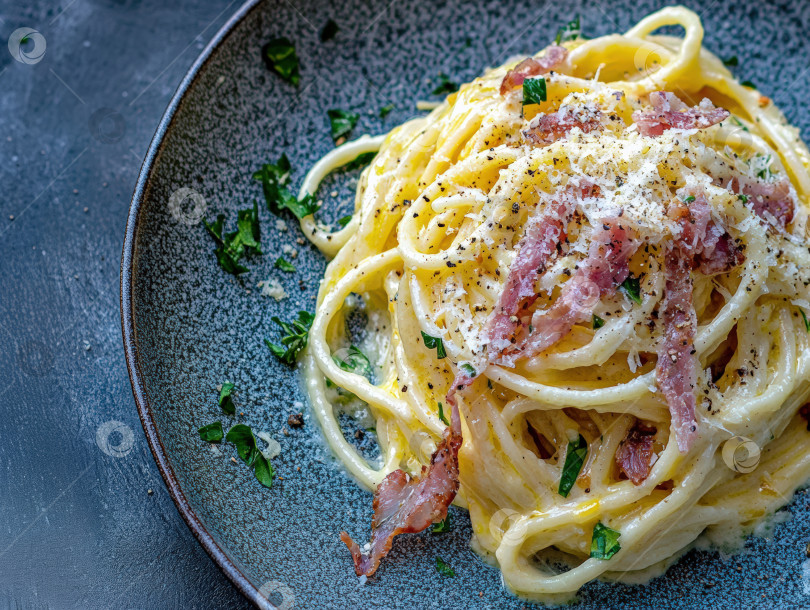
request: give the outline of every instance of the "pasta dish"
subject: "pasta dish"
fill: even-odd
[[[309,216],[300,221],[305,234],[331,259],[322,282],[305,360],[307,391],[328,444],[350,473],[375,495],[371,543],[362,547],[343,532],[358,575],[372,576],[398,534],[419,532],[445,519],[451,502],[470,511],[474,550],[499,568],[510,591],[529,598],[567,599],[591,579],[602,578],[638,582],[660,573],[700,539],[720,546],[740,537],[788,501],[810,475],[807,426],[801,409],[810,394],[810,299],[810,245],[806,232],[810,154],[773,102],[748,83],[740,84],[720,59],[702,47],[704,31],[697,15],[675,6],[650,15],[624,34],[560,40],[534,55],[490,70],[450,95],[427,116],[415,118],[379,138],[363,138],[336,148],[310,171],[301,193],[314,193],[324,175],[362,153],[377,152],[358,183],[354,215],[345,228],[331,233]],[[374,421],[380,450],[379,463],[364,458],[342,432],[336,412],[336,395],[356,399]],[[368,356],[368,367],[345,366],[355,353],[347,320],[359,306],[365,313],[362,353]],[[757,464],[735,454],[741,437],[760,454]],[[683,38],[653,34],[663,26],[681,26]]]

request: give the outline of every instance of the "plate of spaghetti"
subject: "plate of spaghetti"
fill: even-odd
[[[238,587],[259,607],[518,607],[569,604],[581,607],[756,605],[804,606],[810,568],[804,489],[810,476],[810,250],[810,153],[800,136],[803,67],[787,62],[779,73],[754,73],[754,56],[782,63],[785,54],[748,36],[761,22],[756,2],[721,7],[610,7],[624,27],[609,27],[597,6],[563,17],[553,5],[526,15],[527,7],[443,4],[434,19],[410,9],[360,6],[332,16],[316,3],[312,8],[245,5],[191,69],[154,139],[133,202],[121,269],[125,346],[138,408],[159,467],[180,510],[199,539]],[[310,31],[277,29],[284,17],[307,22]],[[491,44],[512,27],[511,44]],[[774,11],[782,29],[793,17]]]

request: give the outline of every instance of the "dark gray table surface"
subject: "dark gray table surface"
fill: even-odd
[[[122,350],[119,308],[119,266],[124,229],[132,191],[148,144],[177,84],[202,48],[241,3],[225,0],[167,2],[158,0],[3,0],[0,4],[0,366],[0,608],[230,608],[248,605],[198,544],[175,509],[149,451],[133,401]],[[37,31],[22,46],[30,64],[16,60],[5,44],[23,26]],[[43,40],[46,54],[38,58]]]

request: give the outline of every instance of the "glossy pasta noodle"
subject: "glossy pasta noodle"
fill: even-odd
[[[413,119],[380,138],[362,138],[337,149],[312,168],[301,191],[314,193],[325,174],[363,152],[380,151],[359,180],[353,218],[344,229],[330,234],[310,216],[301,222],[305,234],[330,258],[320,290],[305,363],[308,393],[329,446],[353,476],[371,491],[398,468],[416,478],[443,437],[455,383],[469,370],[457,393],[463,443],[458,453],[459,487],[454,503],[470,510],[474,549],[501,569],[506,586],[518,595],[548,600],[565,599],[595,577],[640,582],[664,569],[699,539],[725,545],[785,503],[810,475],[807,428],[799,413],[810,393],[810,344],[805,324],[810,266],[804,206],[810,191],[809,152],[772,102],[752,88],[740,85],[717,57],[702,48],[703,28],[696,14],[676,6],[651,15],[624,34],[568,41],[539,53],[532,62],[510,62],[465,85],[426,117]],[[334,410],[335,386],[365,402],[375,422],[381,454],[379,463],[368,463],[343,435]],[[375,373],[365,376],[339,362],[350,343],[345,317],[361,301],[369,321],[362,349]],[[761,451],[757,468],[738,467],[730,442],[740,435]],[[621,239],[624,269],[603,285],[591,271],[616,254]],[[553,224],[559,233],[539,268],[528,257]],[[532,290],[519,294],[520,310],[506,311],[506,296],[522,271]],[[525,81],[543,76],[546,94],[532,101]],[[684,38],[653,35],[662,26],[682,26]],[[499,339],[493,329],[499,311],[509,331]],[[597,285],[571,297],[582,276]],[[549,321],[561,307],[566,317],[559,328]]]

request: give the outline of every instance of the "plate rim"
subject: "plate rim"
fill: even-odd
[[[133,283],[135,275],[136,245],[144,195],[149,185],[156,160],[163,146],[165,139],[183,99],[219,46],[230,33],[260,4],[263,0],[247,0],[228,19],[220,28],[192,64],[177,87],[155,131],[140,170],[129,208],[122,251],[120,278],[120,305],[122,336],[126,363],[133,395],[149,447],[170,495],[185,523],[214,562],[245,597],[257,607],[273,610],[277,608],[260,594],[259,590],[247,577],[222,548],[203,524],[191,506],[182,489],[169,460],[154,418],[140,366],[140,357],[135,322],[135,313],[133,299]]]

